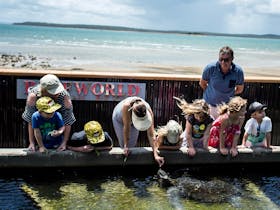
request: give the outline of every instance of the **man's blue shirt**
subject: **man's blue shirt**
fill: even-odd
[[[203,94],[203,97],[205,101],[209,104],[213,106],[215,106],[222,103],[223,102],[227,103],[230,99],[230,98],[234,96],[235,88],[236,85],[240,85],[244,84],[244,75],[243,71],[241,67],[233,63],[232,64],[230,71],[226,74],[222,73],[219,62],[215,62],[207,65],[203,71],[202,78],[202,79],[207,81],[208,83],[207,87]]]

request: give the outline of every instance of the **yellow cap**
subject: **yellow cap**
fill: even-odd
[[[97,121],[88,121],[84,126],[84,130],[87,136],[88,141],[92,144],[94,144],[102,142],[105,140],[105,135],[101,126]]]
[[[61,105],[56,103],[55,103],[53,99],[49,97],[43,97],[39,98],[36,102],[36,106],[39,111],[42,111],[48,113],[52,113],[56,111],[61,108]]]

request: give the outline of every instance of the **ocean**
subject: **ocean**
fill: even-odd
[[[144,32],[118,31],[87,29],[65,28],[33,26],[4,24],[0,24],[0,54],[17,54],[30,55],[47,59],[53,68],[59,68],[63,67],[72,68],[83,66],[104,67],[108,68],[121,67],[125,68],[146,66],[191,67],[197,67],[202,68],[210,62],[218,60],[218,52],[221,47],[227,45],[233,48],[235,54],[235,58],[234,62],[245,68],[280,68],[280,39],[234,37],[224,36],[188,35]]]

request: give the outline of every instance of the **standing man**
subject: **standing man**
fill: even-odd
[[[41,78],[39,84],[29,89],[26,104],[24,113],[22,114],[22,118],[28,123],[29,145],[28,149],[35,152],[35,148],[34,139],[35,141],[34,133],[31,122],[32,115],[36,110],[36,102],[39,97],[47,96],[53,99],[55,103],[61,105],[61,108],[58,110],[61,114],[65,125],[65,129],[62,143],[57,149],[58,151],[62,151],[66,149],[66,144],[69,138],[72,124],[76,121],[75,117],[73,113],[73,107],[71,99],[69,94],[64,88],[64,87],[56,75],[51,74],[47,74]]]
[[[242,93],[244,88],[244,74],[242,68],[232,62],[234,58],[234,52],[230,47],[226,46],[220,49],[219,54],[219,61],[212,63],[208,64],[204,69],[199,83],[202,89],[204,90],[203,95],[203,99],[209,104],[210,108],[210,114],[215,120],[218,116],[217,105],[223,103],[227,103],[230,99],[230,98],[234,96]]]

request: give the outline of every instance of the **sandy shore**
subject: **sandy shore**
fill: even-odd
[[[166,74],[189,75],[201,75],[203,70],[204,66],[173,66],[169,65],[141,64],[142,65],[130,64],[121,66],[112,64],[108,64],[108,66],[84,65],[72,67],[62,67],[56,70],[77,70],[86,71],[103,72],[107,72],[132,73],[139,73]],[[280,77],[280,67],[264,67],[258,68],[242,67],[244,71],[245,76],[272,77]]]
[[[28,69],[36,71],[37,70],[51,70],[74,71],[81,71],[96,72],[129,73],[159,74],[163,74],[168,75],[168,74],[177,75],[185,75],[183,76],[192,75],[201,76],[204,66],[188,66],[170,65],[156,64],[134,63],[124,63],[120,62],[116,63],[112,62],[110,63],[96,64],[92,64],[84,65],[84,64],[73,66],[58,66],[51,65],[48,58],[38,58],[35,56],[9,55],[2,54],[0,57],[0,68],[7,69]],[[245,77],[249,77],[253,76],[260,77],[269,77],[280,78],[280,67],[265,67],[255,68],[243,66],[242,67],[244,71]]]

